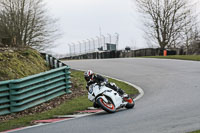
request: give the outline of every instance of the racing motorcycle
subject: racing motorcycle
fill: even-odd
[[[116,91],[110,88],[105,86],[106,85],[100,85],[96,83],[95,83],[89,86],[88,96],[88,99],[93,102],[96,107],[100,107],[101,108],[107,112],[109,113],[113,113],[116,112],[117,109],[125,107],[125,108],[130,109],[134,107],[135,105],[135,101],[131,98],[129,96],[125,97],[120,96]]]

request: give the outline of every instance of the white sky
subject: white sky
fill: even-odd
[[[57,47],[52,50],[54,52],[60,54],[66,54],[68,51],[68,46],[67,44],[72,42],[76,43],[79,41],[85,40],[88,38],[94,38],[100,35],[100,26],[101,28],[101,32],[104,36],[108,33],[115,35],[115,32],[119,33],[119,48],[121,49],[127,46],[140,48],[143,47],[147,47],[142,37],[142,32],[139,27],[141,27],[141,23],[134,9],[134,4],[129,0],[46,0],[48,10],[53,17],[58,18],[59,27],[63,35],[61,39],[57,42]]]
[[[104,35],[110,34],[119,33],[119,49],[123,49],[127,46],[134,48],[141,48],[148,47],[143,37],[143,33],[141,29],[142,25],[141,17],[139,17],[134,4],[131,0],[45,0],[50,13],[53,17],[58,18],[59,28],[63,34],[60,40],[56,42],[57,46],[52,51],[58,54],[65,54],[69,53],[69,49],[67,44],[72,43],[78,43],[78,41],[82,41],[90,38],[94,38],[100,35],[100,26],[101,28],[101,33]],[[194,0],[199,2],[200,0]]]

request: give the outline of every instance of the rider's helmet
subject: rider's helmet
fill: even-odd
[[[84,72],[84,77],[87,82],[92,81],[94,76],[94,73],[90,70]]]

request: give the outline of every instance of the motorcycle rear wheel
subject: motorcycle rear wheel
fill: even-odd
[[[96,101],[99,106],[104,110],[109,113],[113,113],[117,110],[116,109],[114,105],[111,100],[107,99],[108,101],[109,102],[105,102],[102,98],[98,98]]]

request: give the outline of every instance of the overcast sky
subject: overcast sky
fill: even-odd
[[[52,50],[54,52],[64,54],[68,52],[68,43],[72,43],[72,42],[76,43],[79,41],[85,40],[88,38],[94,38],[100,35],[100,30],[101,28],[101,33],[105,35],[119,33],[119,48],[121,49],[127,46],[140,48],[143,47],[147,47],[142,37],[142,32],[139,27],[141,27],[141,23],[139,18],[136,12],[133,2],[130,0],[46,0],[48,10],[53,17],[59,19],[58,23],[60,29],[63,34],[61,39],[57,43],[57,47]]]
[[[57,46],[52,51],[59,54],[64,54],[69,53],[69,49],[67,44],[72,43],[78,43],[78,41],[82,41],[90,38],[94,38],[100,35],[100,28],[101,30],[101,34],[107,35],[108,33],[111,34],[119,33],[119,49],[123,49],[127,46],[134,48],[141,48],[148,47],[145,42],[143,38],[143,33],[141,29],[142,25],[142,22],[135,8],[134,2],[131,0],[45,0],[47,5],[48,10],[53,17],[59,19],[58,23],[62,34],[63,34],[60,40],[56,42]]]

